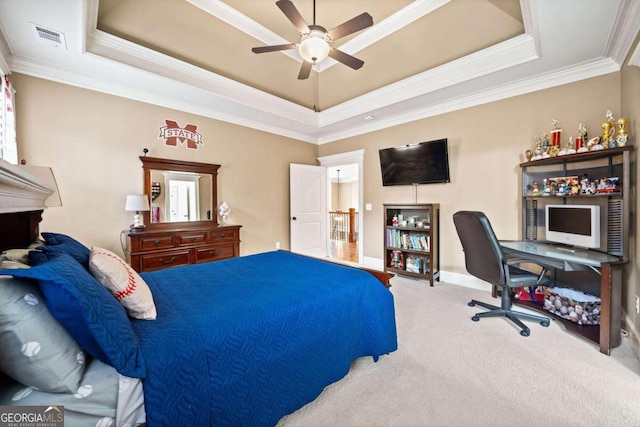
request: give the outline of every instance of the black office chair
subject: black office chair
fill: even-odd
[[[465,257],[466,270],[472,275],[501,288],[501,307],[474,300],[467,304],[472,307],[476,305],[489,309],[491,311],[474,314],[472,321],[478,321],[483,317],[505,317],[520,327],[522,336],[530,336],[530,330],[520,319],[539,321],[542,326],[547,327],[551,323],[549,318],[511,310],[512,305],[511,296],[514,287],[547,285],[552,282],[546,275],[546,268],[543,267],[539,275],[514,266],[521,263],[530,263],[539,264],[534,261],[520,258],[516,259],[509,259],[505,256],[488,219],[483,212],[467,211],[460,211],[453,215],[454,224],[462,244]]]

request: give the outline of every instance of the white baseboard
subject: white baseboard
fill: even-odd
[[[468,274],[464,274],[444,271],[440,271],[440,281],[448,283],[466,287],[486,291],[491,291],[491,285],[487,282],[479,279],[475,277]]]
[[[383,269],[384,271],[384,265],[383,260],[378,258],[368,257],[365,256],[363,262],[364,267],[382,271]]]
[[[440,281],[448,283],[485,291],[491,291],[491,286],[489,283],[476,278],[468,274],[464,274],[444,271],[440,271]],[[371,257],[364,257],[364,267],[380,270],[384,270],[384,263],[382,259]]]

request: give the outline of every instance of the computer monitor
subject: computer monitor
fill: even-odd
[[[545,210],[545,235],[547,241],[588,248],[600,248],[600,207],[597,205],[546,205]]]

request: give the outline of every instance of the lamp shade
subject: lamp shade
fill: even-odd
[[[125,211],[149,211],[150,207],[148,198],[144,195],[127,195],[125,207]]]
[[[306,61],[314,64],[322,61],[328,56],[330,49],[329,45],[325,39],[325,35],[323,32],[316,30],[312,30],[310,34],[301,41],[299,48],[299,52],[302,58]]]

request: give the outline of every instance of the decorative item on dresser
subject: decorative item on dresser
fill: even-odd
[[[131,232],[141,231],[145,229],[144,223],[140,214],[141,211],[149,211],[150,209],[149,200],[147,196],[143,195],[127,195],[125,206],[126,211],[136,212],[133,224],[131,224],[130,229]]]
[[[217,202],[217,175],[220,165],[140,156],[143,165],[145,194],[148,198],[154,194],[153,188],[164,187],[163,194],[152,200],[151,213],[147,211],[143,212],[146,229],[128,234],[126,255],[127,261],[137,272],[144,272],[235,257],[240,255],[240,224],[218,224],[216,212]],[[180,198],[182,193],[188,193],[188,197]],[[189,203],[180,203],[186,199]]]

